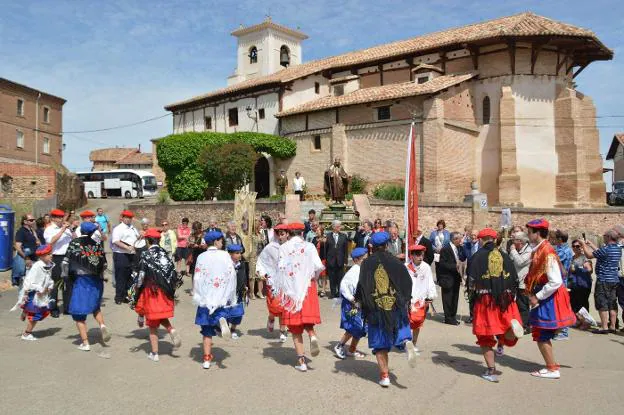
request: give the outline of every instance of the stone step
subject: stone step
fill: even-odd
[[[317,212],[317,216],[320,216],[321,211],[328,205],[322,201],[304,201],[300,203],[300,212],[301,220],[308,220],[308,210],[313,209]]]

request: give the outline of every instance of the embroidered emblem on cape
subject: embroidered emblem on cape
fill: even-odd
[[[396,291],[391,287],[388,274],[380,263],[375,271],[374,275],[375,285],[375,292],[373,293],[373,297],[378,307],[385,311],[392,311],[396,301],[395,295]]]
[[[509,278],[510,274],[504,270],[503,265],[503,257],[498,249],[493,249],[488,256],[488,268],[486,273],[482,277],[483,279],[498,278],[502,276],[505,279]]]

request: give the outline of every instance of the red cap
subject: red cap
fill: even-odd
[[[57,209],[53,209],[52,211],[51,209],[50,216],[53,217],[63,217],[65,216],[65,212],[63,210]]]
[[[289,229],[288,225],[286,225],[281,223],[273,227],[274,230],[287,230]]]
[[[42,245],[35,252],[37,256],[41,256],[49,254],[52,252],[52,246],[50,245]]]
[[[530,228],[537,229],[544,229],[548,230],[549,228],[549,222],[544,219],[536,219],[527,223],[526,226]]]
[[[133,218],[134,216],[134,215],[131,211],[127,210],[123,210],[121,213],[121,216],[124,217]]]
[[[303,223],[299,222],[293,222],[295,223],[288,224],[287,227],[288,230],[293,230],[291,231],[299,230],[303,230],[305,229],[305,225]]]
[[[484,228],[479,232],[477,236],[479,239],[487,237],[490,237],[496,239],[497,237],[497,233],[494,229],[488,228]]]
[[[92,217],[96,216],[96,215],[93,211],[87,210],[84,211],[80,213],[80,215],[81,218]]]
[[[158,229],[154,228],[148,228],[144,235],[145,237],[150,238],[158,239],[161,238],[161,233]]]
[[[425,252],[426,251],[426,247],[422,245],[418,245],[414,244],[415,245],[410,245],[408,249],[410,252],[415,251],[421,251]]]

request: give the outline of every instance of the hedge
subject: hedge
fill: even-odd
[[[203,175],[203,168],[198,162],[199,156],[202,150],[209,145],[220,145],[239,142],[250,144],[257,152],[265,152],[276,158],[284,159],[294,157],[296,153],[296,143],[286,138],[268,134],[252,132],[222,133],[208,132],[190,132],[186,133],[169,135],[158,140],[156,147],[158,163],[166,175],[166,182],[168,191],[172,199],[177,201],[196,200],[203,200],[208,184]]]

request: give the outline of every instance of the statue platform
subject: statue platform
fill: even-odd
[[[360,221],[356,216],[354,209],[345,205],[342,203],[332,203],[322,210],[321,213],[319,222],[326,231],[330,231],[332,221],[339,220],[342,222],[342,231],[349,234],[351,238],[356,231]]]

